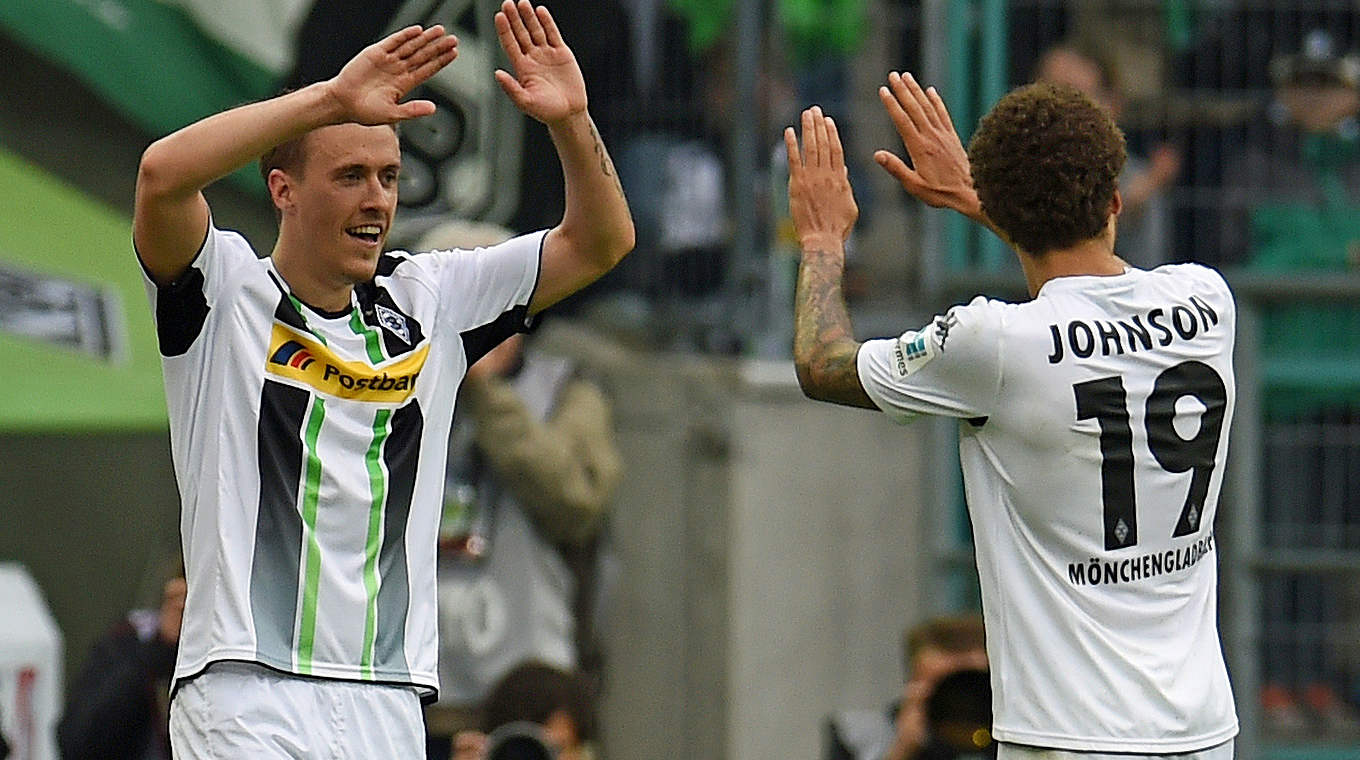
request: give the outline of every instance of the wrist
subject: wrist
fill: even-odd
[[[342,123],[349,121],[349,109],[341,95],[336,78],[313,83],[291,93],[308,100],[308,111],[316,121],[312,128]]]
[[[845,253],[843,240],[838,236],[830,234],[807,235],[800,239],[800,246],[801,254],[804,259],[833,259],[843,262]]]

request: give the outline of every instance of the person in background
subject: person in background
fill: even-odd
[[[902,695],[885,711],[845,711],[833,715],[828,727],[828,747],[824,760],[914,760],[932,742],[927,707],[938,683],[948,675],[967,670],[987,671],[984,627],[981,615],[963,614],[931,619],[907,629],[903,636],[903,664],[905,677]]]
[[[1118,179],[1123,205],[1119,220],[1119,254],[1122,259],[1140,268],[1152,268],[1168,260],[1170,211],[1163,197],[1180,173],[1181,157],[1179,150],[1171,143],[1161,143],[1146,157],[1129,153],[1125,166]],[[1081,91],[1108,111],[1117,123],[1123,111],[1124,103],[1116,66],[1110,58],[1091,46],[1068,43],[1053,46],[1042,53],[1035,71],[1035,80],[1069,85]]]
[[[587,680],[574,672],[535,661],[525,661],[506,672],[492,688],[486,697],[480,731],[462,731],[456,738],[452,760],[514,760],[533,758],[560,760],[594,760],[597,756],[594,744],[596,729],[595,695]]]
[[[1317,27],[1304,34],[1298,49],[1276,55],[1269,62],[1274,102],[1257,140],[1229,162],[1225,184],[1231,210],[1224,236],[1230,258],[1263,273],[1325,274],[1360,271],[1360,55],[1342,50],[1334,32]],[[1334,735],[1351,737],[1360,732],[1360,692],[1350,693],[1360,674],[1355,636],[1332,633],[1355,631],[1360,609],[1353,583],[1325,573],[1279,572],[1263,576],[1262,718],[1265,731],[1279,736]],[[1263,396],[1267,433],[1262,439],[1268,476],[1263,479],[1264,544],[1269,549],[1354,549],[1360,544],[1346,537],[1360,535],[1360,510],[1350,495],[1355,479],[1346,475],[1358,447],[1344,431],[1356,426],[1360,391],[1354,384],[1330,377],[1325,384],[1267,387]],[[1350,303],[1326,302],[1284,302],[1259,305],[1261,356],[1305,366],[1331,358],[1343,361],[1360,349],[1360,310]]]
[[[530,659],[599,679],[596,611],[607,580],[600,577],[606,509],[623,472],[608,400],[598,385],[582,376],[573,360],[537,349],[515,334],[470,367],[458,398],[461,414],[451,433],[438,571],[441,655],[439,704],[427,709],[433,756],[447,754],[437,737],[476,725],[480,703],[497,681],[518,664]],[[420,244],[431,249],[472,248],[499,243],[511,234],[493,225],[453,222],[426,233]]]
[[[94,644],[70,690],[67,705],[57,728],[58,746],[64,760],[171,760],[168,726],[169,685],[177,651],[187,586],[182,565],[164,582],[158,608],[133,610]]]

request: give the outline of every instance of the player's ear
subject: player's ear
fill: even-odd
[[[1117,216],[1121,213],[1123,206],[1122,197],[1118,188],[1116,188],[1113,193],[1110,205],[1109,213],[1112,215]]]
[[[283,169],[275,168],[270,170],[266,180],[271,200],[277,211],[281,213],[292,204],[293,179]]]

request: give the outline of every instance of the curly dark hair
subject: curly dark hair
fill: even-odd
[[[1024,252],[1035,255],[1071,246],[1099,235],[1106,225],[1118,175],[1126,160],[1124,137],[1106,111],[1073,87],[1048,83],[1037,83],[1019,87],[1003,97],[981,121],[967,148],[973,179],[984,213]]]

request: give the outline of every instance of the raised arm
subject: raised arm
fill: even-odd
[[[632,219],[615,169],[588,111],[584,78],[571,50],[566,45],[548,9],[520,0],[517,4],[506,0],[495,18],[497,33],[514,73],[499,70],[494,73],[499,84],[520,110],[546,125],[564,170],[565,210],[562,221],[545,237],[540,280],[528,308],[534,314],[596,280],[619,262],[634,246],[635,234]]]
[[[857,355],[860,345],[854,338],[842,288],[845,254],[844,244],[859,214],[849,182],[842,147],[834,121],[815,106],[801,113],[802,152],[792,126],[785,130],[784,137],[788,156],[790,213],[800,244],[801,258],[795,295],[794,362],[801,389],[809,398],[865,408],[876,408],[864,390],[858,376]]]
[[[414,25],[395,33],[358,53],[334,78],[282,96],[219,113],[185,127],[153,143],[142,155],[137,181],[133,226],[134,245],[151,278],[162,285],[173,281],[189,266],[207,234],[210,213],[202,192],[204,187],[257,159],[270,148],[325,125],[354,121],[371,125],[391,123],[432,113],[435,105],[427,101],[399,102],[402,96],[456,58],[456,40],[437,25],[426,30]]]
[[[967,155],[942,99],[934,87],[923,90],[911,74],[891,72],[887,85],[879,87],[879,97],[903,142],[913,166],[891,151],[879,150],[874,155],[876,162],[897,179],[908,192],[930,206],[949,208],[990,229],[1009,245],[1011,241],[986,217],[974,188]]]

